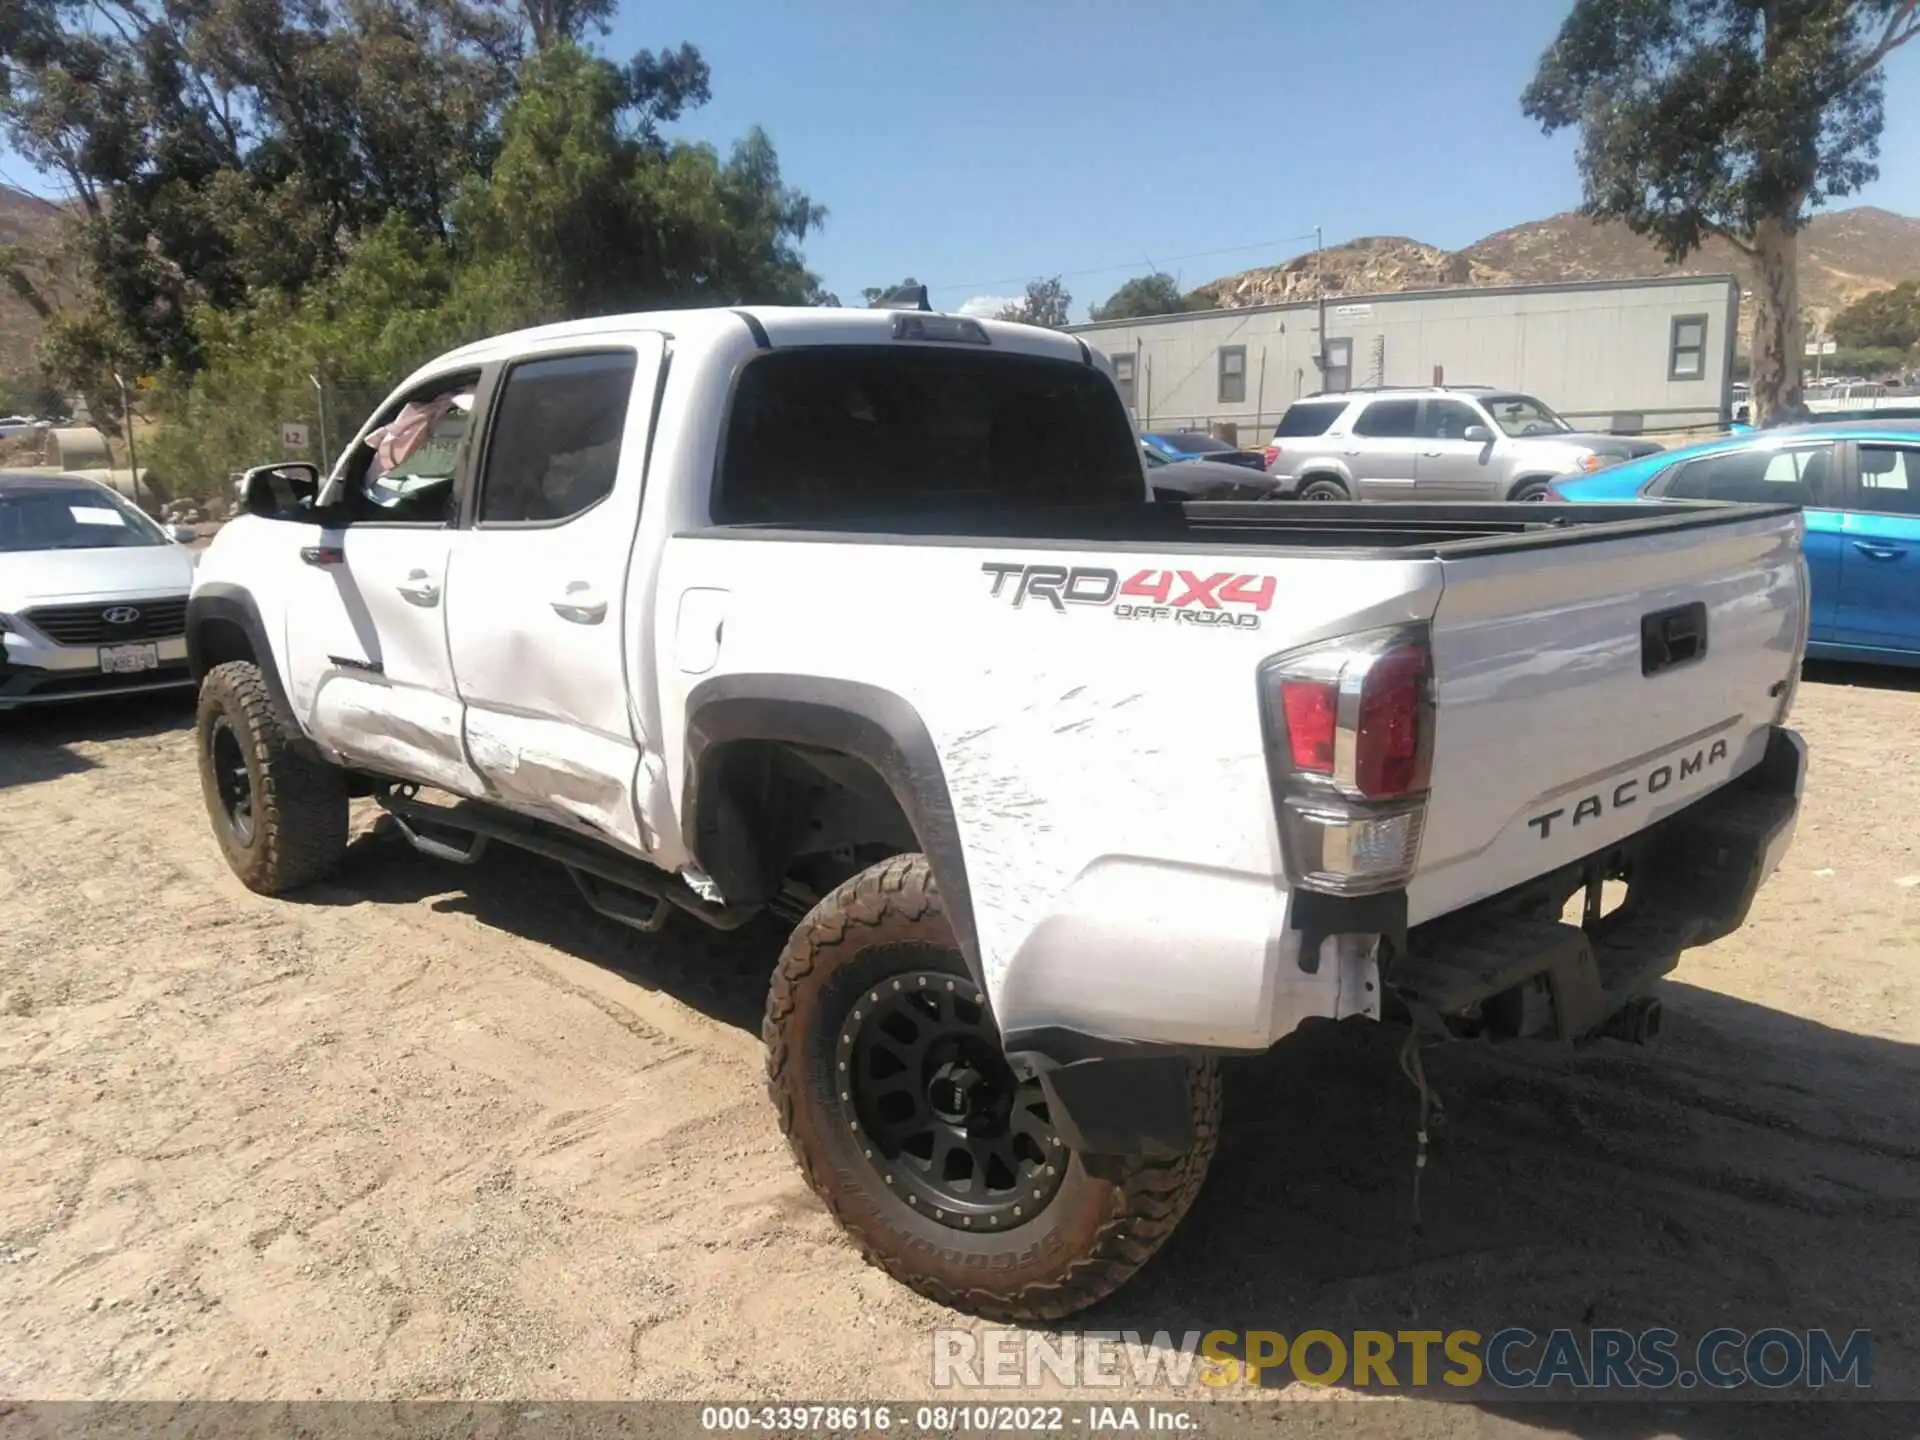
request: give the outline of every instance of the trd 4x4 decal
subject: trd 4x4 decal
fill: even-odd
[[[1108,568],[984,561],[982,571],[992,577],[990,597],[1007,601],[1015,608],[1025,608],[1029,601],[1043,602],[1056,612],[1065,613],[1070,605],[1107,608],[1119,619],[1191,624],[1206,627],[1257,629],[1275,597],[1276,579],[1270,575],[1156,569],[1139,571],[1123,581],[1119,571]]]

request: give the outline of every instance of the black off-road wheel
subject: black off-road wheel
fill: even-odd
[[[870,1262],[938,1303],[994,1320],[1056,1319],[1093,1304],[1122,1286],[1170,1236],[1200,1190],[1215,1146],[1221,1109],[1219,1073],[1212,1061],[1192,1061],[1188,1081],[1197,1143],[1178,1158],[1083,1157],[1063,1145],[1038,1080],[1018,1077],[1003,1053],[986,998],[967,973],[925,857],[907,854],[870,867],[821,901],[793,933],[775,971],[764,1023],[770,1094],[791,1148],[809,1183]]]
[[[203,794],[214,833],[230,868],[250,890],[272,896],[322,880],[337,868],[347,847],[348,791],[345,773],[309,752],[302,738],[287,731],[276,714],[260,669],[252,662],[229,662],[213,668],[201,683],[197,717],[197,751]]]
[[[1541,480],[1526,481],[1516,487],[1509,497],[1512,502],[1537,503],[1548,502],[1554,498],[1548,482]]]

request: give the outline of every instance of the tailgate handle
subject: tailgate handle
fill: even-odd
[[[1642,616],[1641,628],[1643,676],[1651,676],[1674,667],[1703,658],[1707,649],[1707,614],[1704,602],[1696,602]]]

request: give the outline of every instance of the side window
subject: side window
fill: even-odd
[[[1346,401],[1315,402],[1300,401],[1292,404],[1283,415],[1274,432],[1275,439],[1324,435],[1346,408]]]
[[[1354,423],[1353,433],[1358,436],[1377,438],[1413,438],[1417,432],[1418,401],[1410,399],[1404,400],[1381,400],[1370,403]]]
[[[353,517],[366,522],[452,524],[458,512],[457,476],[471,424],[478,373],[449,376],[419,388],[383,413],[349,458],[345,475],[348,504]]]
[[[1220,347],[1218,354],[1218,403],[1227,404],[1243,403],[1246,398],[1246,368],[1247,352],[1245,346]]]
[[[1830,462],[1830,447],[1782,451],[1756,449],[1706,457],[1684,464],[1665,490],[1667,497],[1753,503],[1817,504]]]
[[[478,518],[479,524],[550,523],[578,516],[611,493],[617,474],[621,443],[637,362],[632,351],[619,351],[524,361],[508,370],[496,400],[480,486]]]
[[[1860,489],[1855,508],[1865,512],[1920,517],[1920,450],[1878,445],[1861,445],[1858,452]]]
[[[1425,402],[1421,422],[1421,438],[1462,441],[1469,426],[1489,428],[1481,415],[1465,402],[1448,399],[1433,399]]]

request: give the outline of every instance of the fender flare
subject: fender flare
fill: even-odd
[[[247,637],[255,663],[262,673],[274,711],[289,735],[305,736],[304,727],[300,725],[278,672],[275,656],[255,598],[244,588],[222,582],[210,582],[192,591],[186,613],[186,639],[190,673],[197,686],[210,668],[205,640],[208,625],[215,623],[235,624]]]
[[[977,980],[982,969],[964,856],[939,754],[917,710],[897,694],[858,682],[796,675],[747,673],[714,677],[697,685],[687,698],[685,783],[681,811],[682,842],[725,895],[729,877],[707,862],[712,859],[725,870],[716,841],[724,809],[712,799],[716,750],[728,742],[754,740],[808,745],[842,753],[867,763],[888,787],[927,856],[959,948]]]

